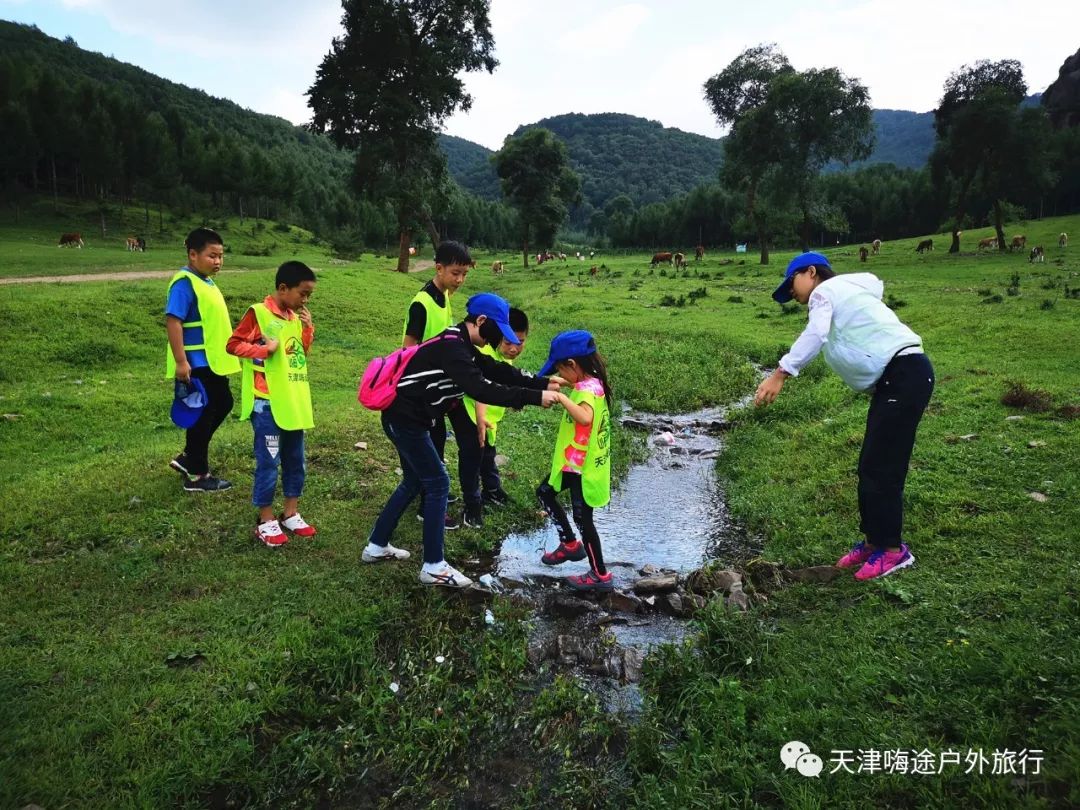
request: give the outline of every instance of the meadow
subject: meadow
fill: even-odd
[[[838,272],[872,271],[885,280],[887,300],[924,340],[939,382],[919,435],[907,491],[907,537],[919,564],[895,577],[863,584],[847,579],[781,588],[743,615],[713,601],[697,618],[694,638],[647,660],[642,715],[632,720],[608,713],[579,682],[529,668],[525,609],[496,598],[494,628],[483,621],[483,608],[418,584],[416,564],[362,567],[358,557],[375,515],[396,483],[397,459],[376,418],[355,401],[355,381],[368,358],[394,348],[409,299],[430,274],[395,275],[386,258],[333,259],[304,233],[225,221],[229,252],[220,282],[234,320],[272,289],[272,267],[295,255],[316,267],[320,280],[311,304],[317,337],[310,357],[317,425],[308,438],[308,486],[301,505],[319,537],[271,551],[251,540],[251,427],[229,419],[211,444],[211,465],[236,486],[217,497],[185,495],[167,464],[183,442],[167,416],[171,386],[164,378],[164,279],[0,286],[0,486],[6,501],[0,528],[0,806],[107,807],[276,805],[298,807],[1071,807],[1080,805],[1080,564],[1075,557],[1080,493],[1080,246],[1057,248],[1058,231],[1080,236],[1080,216],[1013,225],[1047,250],[1045,265],[1018,254],[975,254],[974,243],[989,230],[965,233],[963,254],[914,253],[917,238],[888,243],[864,265],[855,245],[826,250]],[[762,269],[754,255],[712,252],[683,272],[651,267],[642,254],[520,268],[520,256],[481,254],[463,293],[492,289],[528,311],[534,327],[520,366],[536,369],[557,330],[586,327],[609,358],[616,395],[637,410],[683,411],[744,397],[803,327],[806,310],[775,305],[769,297],[791,252]],[[856,538],[855,469],[867,400],[845,389],[819,359],[768,408],[738,411],[717,466],[731,507],[764,559],[792,565],[832,564]],[[31,216],[21,225],[0,222],[0,276],[177,268],[182,220],[146,254],[125,254],[121,234],[78,251],[55,247],[56,224]],[[528,408],[499,429],[513,508],[489,514],[486,528],[448,534],[450,562],[490,552],[506,532],[538,525],[531,492],[547,467],[557,414]],[[1040,751],[1039,772],[981,773],[946,766],[940,773],[831,772],[830,752]],[[816,780],[783,768],[778,752],[790,739],[803,741],[826,762]],[[419,523],[404,520],[396,544],[419,549]],[[615,450],[623,468],[637,444],[624,432]],[[488,267],[497,257],[510,269],[496,278]]]

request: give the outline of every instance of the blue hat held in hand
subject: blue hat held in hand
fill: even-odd
[[[521,342],[509,324],[509,305],[504,299],[497,295],[485,292],[473,295],[466,301],[466,311],[469,316],[477,316],[482,315],[494,321],[499,327],[504,338],[511,343],[518,346]]]
[[[584,330],[573,330],[560,333],[552,340],[547,360],[537,376],[550,376],[557,363],[574,358],[587,356],[595,353],[597,349],[595,341],[591,333]]]
[[[173,422],[180,428],[188,429],[195,425],[207,404],[207,395],[203,384],[197,377],[192,377],[186,382],[178,379],[175,381],[174,396],[170,415]]]
[[[831,268],[829,261],[823,254],[812,252],[806,252],[792,259],[786,270],[784,279],[776,289],[772,296],[777,303],[786,303],[792,299],[792,279],[796,273],[811,266]]]

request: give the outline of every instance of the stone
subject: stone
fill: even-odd
[[[2,418],[8,421],[14,421],[18,420],[21,416],[21,414],[11,413],[4,413]]]
[[[974,433],[966,434],[959,436],[959,439],[963,441],[971,441],[978,438],[978,434]]]
[[[506,466],[509,462],[509,458],[505,455],[501,454],[497,454],[494,459],[496,466],[500,468]]]
[[[627,683],[637,683],[641,679],[644,656],[642,652],[635,648],[624,648],[623,653],[623,667],[622,680]]]
[[[1047,495],[1043,493],[1034,491],[1028,493],[1028,496],[1033,500],[1040,503],[1046,503],[1049,499]]]
[[[1013,415],[1005,418],[1005,421],[1020,421],[1024,419],[1024,415]]]
[[[709,596],[717,591],[728,592],[734,584],[741,584],[743,578],[740,572],[729,569],[722,569],[705,567],[692,572],[686,577],[686,586],[688,591],[705,596]]]
[[[663,431],[652,438],[652,443],[657,446],[673,446],[676,442],[675,436],[669,431]]]
[[[639,613],[642,609],[642,602],[637,596],[617,590],[606,595],[603,599],[604,606],[610,611],[621,613]]]
[[[750,601],[741,584],[733,587],[727,596],[725,602],[726,606],[730,608],[734,608],[745,613],[750,607]]]
[[[554,653],[553,644],[550,640],[535,640],[530,642],[527,648],[527,659],[532,666],[537,666],[544,661],[552,658]]]
[[[638,580],[633,584],[633,590],[639,594],[650,594],[661,593],[674,590],[677,586],[678,582],[678,578],[676,574],[666,573],[650,577],[646,577]]]
[[[557,592],[549,603],[549,611],[552,615],[562,618],[576,618],[580,616],[599,612],[600,608],[597,604],[570,595],[562,592]]]
[[[824,584],[830,582],[842,574],[842,570],[830,565],[820,565],[799,569],[789,570],[786,575],[790,580],[798,582]]]
[[[654,576],[661,573],[661,569],[654,565],[650,564],[645,564],[639,571],[639,575],[646,577]]]
[[[683,615],[685,610],[682,598],[678,592],[673,592],[665,595],[660,602],[664,610],[674,616],[678,617]]]
[[[1046,442],[1041,440],[1032,440],[1027,443],[1028,448],[1033,448],[1044,447],[1046,444]]]
[[[685,615],[690,616],[694,615],[706,607],[708,603],[707,599],[700,595],[692,593],[687,593],[682,595],[682,599]]]
[[[746,565],[746,576],[757,591],[775,589],[783,585],[784,577],[784,569],[781,564],[763,559],[755,559]]]
[[[360,450],[367,450],[369,445],[365,442],[359,441],[354,444],[354,449],[359,451]]]
[[[501,580],[504,587],[511,590],[519,590],[527,588],[527,582],[521,579],[507,576],[503,576]]]

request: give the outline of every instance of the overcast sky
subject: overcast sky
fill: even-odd
[[[564,113],[622,112],[657,120],[668,126],[715,137],[722,135],[702,98],[701,85],[748,46],[775,41],[797,68],[835,66],[868,86],[874,107],[926,111],[935,107],[948,73],[979,59],[1019,59],[1032,92],[1041,91],[1056,78],[1060,64],[1080,46],[1080,1],[1036,0],[1023,4],[1001,0],[762,0],[734,3],[721,0],[591,0],[492,0],[492,26],[499,65],[494,74],[469,75],[466,83],[475,100],[471,111],[445,121],[445,131],[496,149],[518,125]],[[0,0],[0,17],[33,24],[56,38],[70,35],[85,49],[101,52],[174,81],[301,124],[309,119],[305,94],[333,37],[340,33],[340,3],[327,0],[169,0]]]

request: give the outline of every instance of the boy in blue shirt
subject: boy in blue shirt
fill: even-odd
[[[168,346],[166,361],[166,378],[187,382],[193,377],[201,381],[206,391],[207,402],[197,422],[187,430],[185,448],[169,465],[183,476],[183,489],[192,492],[211,492],[229,489],[232,483],[209,474],[208,449],[211,438],[234,406],[227,376],[240,371],[240,360],[226,352],[226,344],[233,331],[228,309],[220,290],[212,278],[222,267],[224,252],[221,236],[209,228],[197,228],[190,233],[185,241],[189,261],[170,281],[165,311]]]

